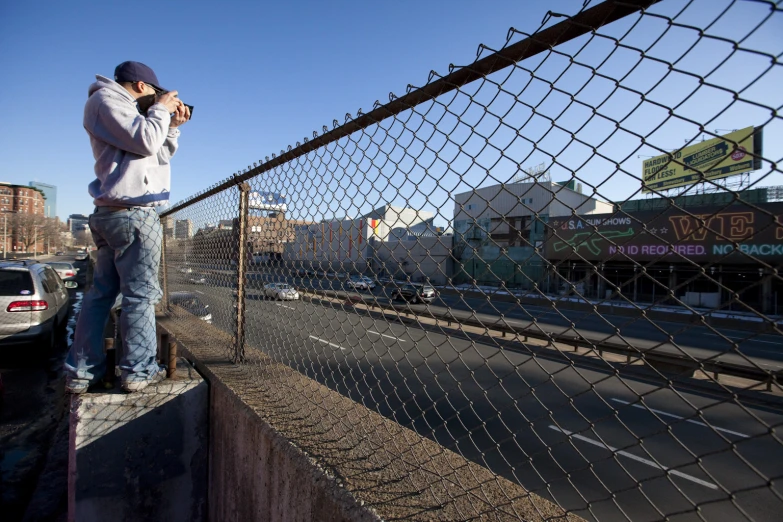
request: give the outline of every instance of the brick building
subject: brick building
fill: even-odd
[[[34,216],[39,216],[43,220],[45,213],[45,195],[40,189],[24,185],[18,185],[0,181],[0,213],[3,217],[3,239],[4,245],[3,250],[8,252],[19,251],[24,251],[25,247],[21,239],[26,230],[28,221],[32,222]]]

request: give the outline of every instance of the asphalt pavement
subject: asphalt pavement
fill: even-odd
[[[444,313],[450,311],[484,314],[491,323],[501,317],[512,325],[553,333],[571,331],[589,338],[607,338],[614,336],[614,341],[639,349],[659,349],[677,354],[688,354],[698,358],[722,358],[727,361],[747,364],[749,360],[763,368],[775,371],[783,370],[783,336],[774,334],[656,320],[641,316],[636,317],[561,309],[554,303],[521,306],[516,303],[492,299],[490,295],[478,296],[466,293],[459,295],[441,293],[436,301],[429,306],[434,313]],[[326,290],[355,291],[345,285],[346,281],[334,278],[296,277],[261,271],[248,273],[248,286],[258,288],[266,281],[285,282],[300,287]],[[233,271],[202,270],[197,272],[207,276],[207,283],[212,286],[229,286],[233,284]],[[383,301],[390,301],[394,286],[380,286],[361,294]]]
[[[54,353],[37,346],[9,346],[0,348],[0,369],[5,387],[5,403],[0,413],[0,507],[0,519],[11,522],[23,519],[51,445],[58,424],[68,411],[64,396],[64,381],[62,365],[73,337],[75,323],[84,290],[87,262],[75,262],[73,256],[40,256],[39,261],[71,261],[80,271],[77,276],[78,288],[69,290],[70,306],[66,328],[57,336]],[[64,471],[48,491],[47,506],[38,506],[38,514],[45,513],[53,520],[66,508],[67,495]],[[41,520],[40,516],[30,520]]]
[[[527,352],[521,342],[518,350],[503,349],[486,335],[485,342],[449,334],[432,325],[392,322],[358,309],[320,299],[283,302],[259,298],[260,280],[249,284],[246,323],[247,342],[277,360],[347,396],[587,518],[598,520],[701,520],[779,520],[781,487],[773,481],[783,476],[783,445],[779,439],[783,414],[679,390],[662,383],[658,385],[580,367]],[[228,277],[206,284],[192,284],[186,274],[170,278],[171,289],[194,291],[210,308],[215,326],[230,332],[233,327],[233,298]]]

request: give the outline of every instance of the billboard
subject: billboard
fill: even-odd
[[[761,168],[762,143],[762,128],[747,127],[730,133],[718,138],[710,139],[681,149],[671,153],[651,158],[643,162],[642,191],[648,193],[653,190],[665,190],[697,183],[707,180],[714,180],[753,171]]]
[[[751,206],[739,203],[728,206],[697,207],[684,210],[672,207],[664,211],[646,211],[583,216],[551,220],[546,249],[548,259],[553,260],[640,262],[655,261],[676,263],[684,261],[753,264],[756,259],[772,263],[783,262],[783,225],[775,223],[775,215],[779,223],[783,223],[783,203],[768,203]]]
[[[249,195],[249,208],[255,210],[263,210],[284,212],[287,211],[287,204],[286,195],[281,193],[263,192],[251,192]]]

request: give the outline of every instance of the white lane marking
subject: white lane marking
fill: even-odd
[[[207,295],[203,292],[198,290],[195,290],[195,292],[200,294],[203,295]]]
[[[618,450],[613,447],[581,435],[550,425],[549,428],[563,433],[569,437],[600,447],[608,450],[614,453],[647,465],[664,471],[669,474],[677,476],[712,489],[717,490],[718,488],[714,483],[707,482],[685,473],[662,466],[652,461],[622,450]]]
[[[281,307],[292,310],[296,310],[295,308],[285,305],[278,303],[276,303],[276,306]]]
[[[400,338],[384,334],[370,330],[367,330],[368,333],[376,334],[377,335],[388,338],[397,340],[401,342],[407,342],[406,340],[400,339]]]
[[[335,348],[338,348],[344,351],[347,349],[341,346],[330,342],[319,338],[315,336],[310,335],[309,338],[317,340],[320,342],[324,343]]]
[[[681,416],[660,410],[654,409],[642,404],[631,404],[630,402],[615,398],[611,398],[611,400],[623,404],[632,406],[646,411],[653,412],[660,415],[667,416],[686,421],[686,422],[710,428],[710,427],[716,430],[721,431],[741,437],[746,438],[750,437],[750,435],[727,429],[708,425],[702,422],[692,419],[687,419]]]

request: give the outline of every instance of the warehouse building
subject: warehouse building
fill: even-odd
[[[337,272],[364,273],[377,270],[379,264],[374,253],[379,249],[384,250],[383,244],[389,241],[398,239],[392,232],[400,234],[399,230],[408,230],[414,227],[432,228],[433,213],[414,209],[384,205],[360,217],[326,221],[319,223],[298,225],[294,227],[292,240],[286,245],[284,256],[285,260],[306,268],[314,267]]]
[[[582,193],[581,186],[571,182],[560,183],[538,179],[479,188],[456,195],[453,221],[454,235],[453,255],[455,262],[454,282],[459,283],[473,283],[492,285],[504,284],[509,287],[530,288],[546,280],[547,266],[543,244],[547,238],[547,225],[550,220],[561,217],[611,212],[614,208],[612,203],[602,201]]]
[[[550,280],[557,281],[558,288],[577,292],[589,298],[626,300],[645,303],[680,304],[697,307],[747,311],[749,307],[767,314],[783,313],[783,283],[778,275],[783,263],[783,187],[768,187],[735,193],[723,192],[666,198],[652,198],[622,202],[612,213],[556,219],[552,220],[546,251],[552,266]]]

